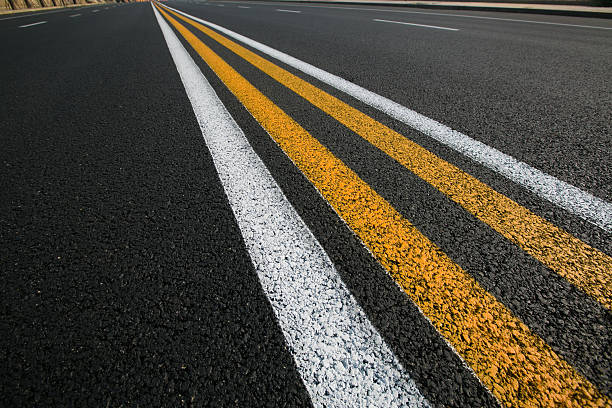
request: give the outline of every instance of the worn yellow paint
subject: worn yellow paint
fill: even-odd
[[[174,26],[317,189],[436,327],[472,368],[483,382],[499,400],[510,406],[521,407],[559,406],[578,407],[610,407],[610,401],[516,317],[420,232],[369,186],[304,129],[223,60],[186,28],[158,7],[167,20]]]
[[[328,114],[400,163],[419,177],[429,183],[483,222],[592,297],[612,311],[612,257],[588,245],[567,232],[542,218],[468,174],[396,132],[336,98],[208,28],[181,15],[175,15],[188,22]]]

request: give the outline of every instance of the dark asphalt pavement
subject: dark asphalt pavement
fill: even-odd
[[[311,400],[253,266],[175,66],[149,3],[80,8],[0,20],[1,55],[0,172],[0,305],[1,393],[4,406],[311,406]],[[374,91],[608,202],[612,201],[612,21],[586,18],[386,8],[332,7],[282,3],[173,1],[163,3],[230,29]],[[195,34],[331,151],[608,398],[612,398],[612,314],[605,307],[509,241],[387,155],[205,35]],[[495,407],[498,402],[306,178],[196,53],[186,47],[282,190],[327,253],[351,293],[432,407]],[[400,122],[284,64],[274,62],[393,129],[607,255],[612,255],[612,234],[560,208]],[[454,31],[373,21],[375,19],[459,29]]]

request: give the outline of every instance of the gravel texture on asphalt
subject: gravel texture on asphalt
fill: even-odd
[[[255,406],[311,406],[309,393],[251,260],[176,69],[148,4],[133,4],[71,18],[61,13],[45,15],[46,24],[19,29],[41,17],[1,21],[3,110],[0,114],[0,254],[3,369],[2,394],[10,406],[54,405]],[[274,6],[217,7],[174,1],[168,4],[241,33],[392,99],[610,202],[610,98],[602,84],[608,83],[605,58],[612,46],[609,32],[570,27],[457,18],[439,15],[402,15],[402,21],[460,28],[459,33],[371,22],[372,18],[399,19],[396,12],[304,8],[302,14],[276,12]],[[383,198],[605,395],[611,397],[612,316],[604,307],[494,231],[369,143],[204,35],[191,30],[340,159]],[[495,407],[500,405],[328,203],[192,49],[186,47],[284,194],[329,257],[343,283],[431,406]],[[612,255],[612,237],[432,139],[329,86],[280,63],[285,68],[405,136],[600,251]],[[594,25],[590,19],[538,16],[542,21]]]
[[[1,112],[0,267],[2,275],[1,302],[2,396],[5,406],[307,406],[311,403],[249,258],[182,85],[148,3],[97,13],[85,20],[46,24],[35,31],[12,33],[3,41],[2,94],[5,108]]]

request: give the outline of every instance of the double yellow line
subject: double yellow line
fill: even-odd
[[[203,59],[245,107],[278,144],[411,298],[464,359],[493,394],[506,405],[519,407],[556,406],[596,407],[611,406],[611,402],[498,301],[422,234],[366,183],[296,122],[259,91],[186,28],[173,18],[169,13],[191,25],[236,53],[362,136],[448,195],[461,195],[467,206],[488,207],[479,203],[483,188],[490,188],[360,112],[206,27],[170,10],[156,7]],[[570,238],[569,250],[585,244],[565,233]],[[611,263],[604,253],[600,261]],[[555,244],[558,238],[549,237]]]

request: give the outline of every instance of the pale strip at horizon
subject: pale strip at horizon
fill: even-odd
[[[154,7],[154,12],[184,86],[257,274],[272,306],[298,369],[315,407],[375,406],[391,406],[430,407],[427,402],[345,286],[326,253],[280,189],[204,76],[167,23]]]
[[[313,77],[355,98],[449,147],[520,185],[540,197],[610,233],[612,229],[612,204],[572,185],[550,175],[449,127],[360,86],[275,49],[218,25],[165,5],[170,9],[219,31],[239,41]]]

